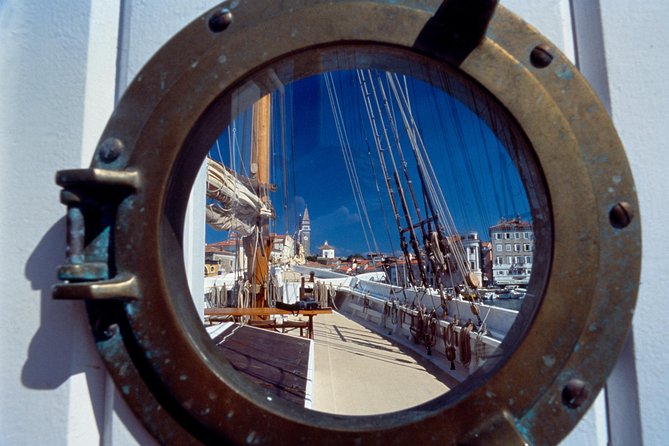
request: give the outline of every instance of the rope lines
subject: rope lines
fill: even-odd
[[[350,184],[352,189],[357,211],[361,218],[361,223],[364,236],[369,252],[372,252],[372,246],[370,243],[370,233],[375,252],[379,252],[378,244],[369,218],[363,190],[362,190],[350,143],[344,122],[338,96],[331,73],[325,73],[324,78],[337,132],[345,163]]]

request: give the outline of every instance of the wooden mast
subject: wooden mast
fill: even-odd
[[[260,98],[253,106],[253,123],[251,137],[252,142],[251,155],[251,173],[256,187],[256,191],[261,200],[265,203],[269,202],[268,192],[270,187],[270,139],[271,107],[270,94]],[[269,273],[269,261],[270,243],[268,229],[268,217],[259,217],[257,224],[260,231],[259,236],[253,235],[244,238],[244,246],[248,263],[248,278],[251,283],[251,307],[267,307],[267,289],[266,285]]]

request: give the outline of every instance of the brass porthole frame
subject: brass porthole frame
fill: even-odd
[[[59,171],[56,181],[64,187],[61,198],[68,206],[68,263],[58,271],[62,282],[54,285],[54,299],[85,299],[98,349],[122,395],[150,432],[162,443],[307,444],[555,444],[567,434],[589,407],[613,367],[631,322],[640,276],[641,232],[633,180],[622,146],[607,114],[586,81],[558,50],[523,21],[499,5],[484,21],[482,38],[464,53],[438,40],[458,41],[457,33],[448,34],[454,21],[446,20],[443,29],[432,25],[446,4],[468,4],[459,0],[450,2],[397,0],[341,1],[227,1],[193,21],[161,49],[139,73],[119,103],[103,134],[90,169]],[[267,401],[224,360],[210,352],[212,347],[194,310],[180,254],[184,210],[191,184],[183,180],[203,161],[190,152],[193,132],[212,105],[263,67],[304,52],[336,47],[385,48],[446,64],[470,77],[498,99],[526,133],[544,178],[552,214],[550,274],[544,286],[543,299],[526,334],[509,359],[479,386],[472,386],[451,399],[440,398],[417,407],[387,415],[347,417],[309,411],[277,401]],[[484,16],[487,7],[497,2],[468,2]],[[479,16],[464,14],[463,21],[475,25]]]

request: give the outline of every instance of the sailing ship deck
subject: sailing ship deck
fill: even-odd
[[[329,413],[351,415],[365,415],[391,412],[411,407],[436,397],[447,391],[458,382],[414,353],[395,344],[358,323],[338,313],[314,317],[314,339],[315,345],[314,380],[312,392],[312,409]]]
[[[314,350],[307,339],[293,339],[276,334],[269,331],[247,326],[242,326],[234,324],[225,324],[225,328],[221,330],[213,337],[213,341],[235,368],[250,380],[276,396],[301,405],[310,400],[309,382],[310,378],[309,357]]]
[[[298,404],[303,404],[306,398],[306,406],[318,411],[343,415],[366,415],[386,413],[408,408],[430,400],[444,393],[457,384],[456,380],[409,349],[402,347],[341,314],[335,312],[314,317],[313,348],[308,345],[312,341],[300,336],[300,330],[289,331],[287,336],[257,328],[241,327],[232,330],[229,324],[217,331],[213,339],[240,372],[273,394]]]

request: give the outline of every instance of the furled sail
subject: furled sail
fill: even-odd
[[[271,211],[255,192],[236,177],[234,173],[216,161],[208,158],[207,189],[207,196],[217,202],[208,205],[206,212],[207,224],[219,230],[236,230],[244,237],[252,234],[260,216],[271,215]]]

